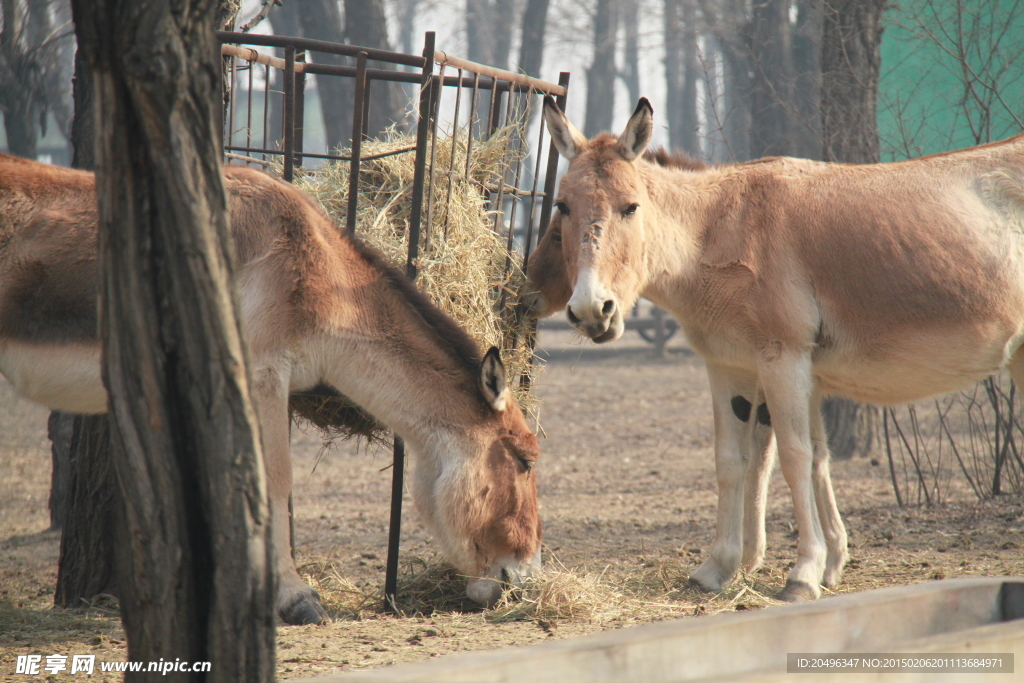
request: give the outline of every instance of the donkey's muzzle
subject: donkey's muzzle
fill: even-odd
[[[539,549],[534,557],[526,561],[519,561],[512,558],[504,558],[493,563],[481,577],[468,579],[466,593],[471,599],[487,607],[492,607],[499,601],[506,590],[520,591],[527,581],[541,568],[541,553]]]

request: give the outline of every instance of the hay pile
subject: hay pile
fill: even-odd
[[[433,184],[428,164],[416,283],[436,305],[458,322],[477,342],[482,352],[493,345],[499,347],[517,400],[524,409],[531,409],[533,401],[515,378],[531,371],[532,350],[525,342],[529,322],[516,308],[525,281],[520,255],[507,251],[504,222],[491,211],[483,188],[495,186],[517,157],[512,141],[517,129],[513,125],[499,131],[487,141],[474,141],[467,168],[465,133],[455,138],[438,135],[436,150],[428,149],[427,160],[434,159]],[[365,160],[370,157],[413,147],[416,139],[392,131],[382,140],[369,140],[362,145],[356,234],[403,270],[407,259],[415,154],[411,151]],[[309,420],[330,438],[358,435],[385,441],[387,430],[341,396],[293,396],[292,407],[299,416]],[[296,185],[316,200],[341,227],[345,224],[348,207],[349,162],[332,162],[297,176]],[[428,201],[433,196],[432,225],[428,227]]]
[[[488,623],[527,621],[562,623],[585,623],[616,627],[688,616],[702,616],[716,613],[757,609],[779,604],[771,595],[773,587],[763,581],[769,577],[741,576],[726,589],[718,593],[706,593],[686,585],[688,571],[680,564],[665,561],[650,568],[625,572],[595,572],[579,567],[565,567],[555,558],[549,558],[547,566],[520,591],[509,590],[492,610],[484,610],[465,595],[466,579],[444,561],[413,558],[402,562],[397,591],[397,609],[406,616],[422,616],[483,613],[479,616]],[[300,575],[317,590],[328,613],[339,619],[369,619],[380,615],[385,608],[379,587],[358,587],[329,560],[309,563],[300,568]]]

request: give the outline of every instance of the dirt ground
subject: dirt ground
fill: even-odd
[[[645,608],[577,614],[571,618],[530,617],[508,621],[482,611],[448,611],[450,602],[422,607],[401,619],[373,611],[382,586],[388,512],[390,451],[343,443],[324,451],[315,431],[293,431],[297,559],[319,586],[336,621],[324,627],[281,627],[278,632],[279,678],[291,678],[426,659],[448,653],[560,638],[656,619],[698,616],[726,610],[770,608],[795,555],[796,536],[789,495],[780,473],[773,475],[768,512],[768,554],[765,567],[714,596],[683,588],[688,572],[699,564],[713,538],[716,498],[709,396],[702,362],[677,338],[671,341],[667,358],[656,358],[634,332],[609,348],[575,341],[566,333],[543,332],[540,355],[547,360],[535,389],[541,398],[542,458],[537,468],[544,526],[546,565],[638,597]],[[8,384],[0,379],[0,680],[27,680],[14,674],[17,655],[95,654],[98,662],[124,660],[126,650],[115,607],[105,602],[79,610],[51,609],[60,536],[47,530],[50,462],[45,410],[14,398]],[[886,465],[862,458],[832,463],[838,503],[850,531],[851,559],[839,593],[969,575],[1024,575],[1024,507],[1019,496],[979,504],[968,492],[952,493],[943,505],[902,509],[896,505]],[[430,540],[408,503],[401,548],[408,572],[437,559]]]

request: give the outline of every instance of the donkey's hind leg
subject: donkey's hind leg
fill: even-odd
[[[286,371],[273,365],[255,365],[253,393],[260,425],[271,512],[272,535],[278,584],[277,593],[277,609],[280,617],[286,624],[322,624],[331,620],[321,605],[318,594],[304,582],[298,574],[292,555],[289,501],[292,487],[292,474],[289,450],[288,383]]]
[[[765,520],[767,492],[776,457],[776,446],[774,433],[770,426],[757,424],[752,428],[750,457],[746,470],[744,499],[743,546],[741,568],[748,573],[756,571],[762,564],[766,550]]]
[[[815,396],[811,403],[810,413],[812,442],[813,446],[812,481],[817,509],[826,544],[827,554],[826,565],[822,582],[827,587],[835,587],[841,580],[844,567],[848,559],[848,541],[846,529],[836,504],[830,476],[830,454],[827,443],[827,437],[822,417],[820,396]]]

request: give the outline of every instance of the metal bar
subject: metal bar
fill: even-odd
[[[546,128],[543,122],[538,127],[538,140],[536,150],[536,162],[534,167],[532,188],[530,192],[530,207],[527,222],[522,265],[522,269],[525,274],[532,249],[533,235],[535,222],[538,191],[537,190],[539,179],[543,145]],[[542,191],[541,195],[546,196]]]
[[[222,44],[222,54],[236,56],[247,61],[253,61],[282,70],[286,67],[283,59],[263,54],[254,49]],[[304,62],[295,64],[294,70],[309,74],[319,74],[351,77],[355,75],[355,67]],[[421,75],[416,72],[410,72],[368,68],[367,72],[369,80],[376,80],[418,83]],[[531,91],[530,87],[516,83],[510,83],[489,77],[480,80],[480,88],[487,90],[492,89],[497,84],[504,89],[522,92]],[[449,76],[444,79],[444,86],[459,86],[468,87],[467,81],[473,80],[463,75],[463,82],[459,83],[458,77]],[[476,77],[481,75],[471,71]]]
[[[369,76],[368,70],[364,85],[364,99],[365,103],[363,109],[363,120],[362,124],[363,136],[364,141],[370,138],[369,123],[369,116],[372,98],[371,100],[372,79]]]
[[[223,43],[231,43],[241,45],[256,45],[283,48],[291,47],[295,49],[356,57],[360,51],[366,52],[371,60],[417,67],[425,67],[426,57],[406,54],[373,48],[363,47],[295,37],[251,34],[237,32],[217,31],[214,35]]]
[[[237,85],[236,70],[236,60],[231,57],[230,62],[228,81],[229,79],[228,116],[228,130],[225,138],[228,143],[232,142],[234,133],[236,90]]]
[[[396,602],[401,519],[404,484],[404,466],[405,454],[404,441],[396,434],[394,438],[393,455],[391,501],[384,595],[385,609],[395,614],[399,614]]]
[[[459,58],[441,51],[436,51],[433,60],[443,65],[449,65],[475,73],[488,76],[506,82],[519,85],[525,89],[531,89],[556,96],[564,96],[567,91],[565,87],[517,73],[499,69]]]
[[[461,86],[456,89],[456,100],[454,109],[451,139],[451,147],[447,179],[447,187],[445,207],[445,219],[443,233],[443,238],[447,240],[451,211],[450,211],[453,187],[453,174],[457,147],[459,124],[459,118],[462,90]],[[462,69],[459,69],[459,78],[461,82]]]
[[[426,59],[423,69],[422,80],[419,98],[419,117],[417,135],[417,145],[412,193],[412,204],[410,217],[407,272],[410,278],[415,279],[417,269],[415,261],[418,256],[426,166],[427,141],[429,137],[431,84],[434,64],[432,59]],[[427,32],[424,55],[433,55],[435,36],[434,32]]]
[[[427,196],[427,218],[424,233],[424,253],[428,252],[433,227],[435,196],[434,190],[436,177],[435,170],[436,154],[437,150],[438,112],[442,88],[438,76],[431,79],[431,133],[430,140],[429,185]],[[445,67],[442,64],[440,74],[442,78]]]
[[[343,55],[353,57],[361,51],[366,51],[370,60],[423,68],[428,60],[426,55],[422,56],[409,55],[385,50],[292,37],[261,35],[219,31],[214,34],[223,43],[232,43],[240,45],[256,45],[274,47],[284,47],[291,46],[297,49]],[[515,85],[525,90],[533,89],[555,96],[564,96],[566,92],[565,87],[521,74],[462,59],[441,51],[435,51],[430,57],[436,62],[486,76]]]
[[[545,195],[542,205],[540,221],[538,227],[538,242],[545,233],[551,217],[559,155],[552,141],[549,146],[544,189]],[[567,90],[570,76],[569,72],[560,72],[559,83]],[[556,104],[564,111],[567,95],[564,94],[556,98]]]
[[[305,83],[306,75],[302,70],[296,69],[295,77],[294,104],[294,117],[293,162],[295,166],[302,167],[303,159],[301,154],[304,144],[304,124],[305,102]],[[307,55],[303,52],[296,55],[297,63],[304,63]]]
[[[361,51],[357,57],[357,74],[355,84],[352,130],[351,149],[346,226],[347,233],[351,236],[355,236],[357,211],[361,145],[363,134],[365,99],[366,71],[367,54]]]
[[[420,77],[418,73],[403,72],[371,68],[367,70],[369,80],[411,83],[419,84]],[[303,69],[305,73],[352,77],[355,72],[355,67],[307,63]],[[468,76],[463,76],[462,82],[455,76],[445,76],[443,85],[451,87],[470,87],[473,79]],[[496,84],[507,91],[510,85],[488,78],[480,78],[480,89],[487,90],[493,89]],[[510,88],[520,93],[527,90],[523,87],[516,85]]]
[[[253,153],[276,155],[284,155],[283,151],[264,148],[247,147],[237,146],[225,146],[224,149],[231,151],[239,151]],[[389,151],[361,157],[362,161],[371,160],[413,151],[417,148],[414,146],[408,146]],[[342,161],[350,161],[352,156],[346,156],[301,152],[302,157]]]
[[[268,130],[268,117],[270,105],[270,79],[271,72],[269,66],[265,66],[265,86],[263,110],[263,121],[262,134],[263,140],[262,145],[265,150],[268,146],[267,142]],[[266,155],[264,152],[264,162],[266,159]]]
[[[466,153],[465,176],[468,181],[471,177],[471,157],[474,138],[474,131],[476,124],[477,108],[479,89],[479,84],[480,74],[475,74],[471,100],[471,105],[470,114],[467,127],[467,144]]]
[[[252,100],[253,78],[254,64],[250,61],[248,68],[247,102],[246,136],[246,146],[251,146],[252,142],[251,138],[252,134]]]
[[[501,203],[504,196],[504,188],[506,184],[507,167],[503,164],[498,184],[498,188],[493,199],[492,210],[494,214],[493,230],[498,233],[501,220],[504,216]],[[500,106],[492,107],[489,137],[493,136],[500,122]],[[514,97],[513,93],[509,91],[505,109],[505,126],[509,125]],[[507,157],[508,152],[513,148],[514,140],[509,139],[507,143],[503,157]],[[500,105],[500,90],[493,91],[497,96],[497,104]]]
[[[544,189],[544,197],[542,203],[540,220],[538,226],[538,241],[543,238],[550,220],[553,205],[556,176],[558,164],[558,153],[552,141],[548,148],[548,160],[546,171]],[[534,317],[527,332],[526,343],[531,352],[531,362],[520,376],[520,387],[528,392],[532,384],[532,370],[535,357],[532,352],[536,345],[536,335],[537,321]],[[566,90],[556,98],[556,103],[564,111],[567,95],[570,76],[569,72],[561,72],[559,78],[559,84]]]
[[[489,113],[489,119],[487,137],[489,139],[497,129],[500,122],[501,110],[501,98],[503,89],[500,85],[492,90]]]
[[[503,278],[507,283],[512,267],[512,250],[514,243],[515,222],[519,201],[512,201],[509,214],[505,264],[503,268]],[[516,162],[511,185],[512,190],[517,190],[520,181],[523,164],[523,148],[525,144],[525,136],[528,131],[517,127],[521,132],[516,137]],[[513,106],[512,102],[516,99],[515,93],[509,92],[509,107],[506,113],[506,122],[518,119],[518,108]],[[507,288],[502,287],[499,302],[498,312],[504,311],[508,296]],[[511,345],[513,349],[517,344],[517,339],[513,338]],[[503,193],[499,191],[499,205]]]
[[[284,77],[283,112],[283,143],[284,161],[282,177],[286,182],[291,182],[293,178],[294,154],[294,107],[295,75],[294,69],[295,59],[295,47],[290,45],[285,48],[285,56],[286,67],[283,72]]]
[[[410,278],[415,278],[420,224],[422,212],[422,198],[425,170],[426,147],[429,119],[429,93],[434,63],[432,57],[434,52],[435,32],[427,32],[425,36],[424,57],[422,64],[422,73],[416,155],[414,170],[413,192],[409,231],[409,240],[406,272]],[[404,474],[404,443],[396,434],[394,450],[391,513],[385,583],[385,607],[398,614],[396,601],[402,499]]]

